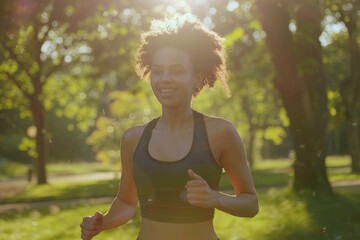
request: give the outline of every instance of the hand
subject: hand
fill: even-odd
[[[88,216],[83,218],[83,221],[80,226],[81,228],[81,239],[86,240],[90,240],[95,236],[101,232],[101,229],[103,221],[103,214],[99,212],[97,212],[93,215],[95,216]]]
[[[219,205],[218,204],[219,193],[216,191],[211,189],[206,181],[200,176],[196,174],[190,169],[188,171],[188,175],[190,176],[191,180],[189,180],[185,186],[187,193],[187,197],[188,203],[194,206],[196,206],[206,208],[214,208]]]

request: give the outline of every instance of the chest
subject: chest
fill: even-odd
[[[218,185],[222,170],[220,166],[218,165],[210,147],[207,134],[204,128],[199,127],[194,130],[178,132],[173,133],[159,130],[153,128],[145,132],[134,154],[134,177],[137,187],[139,199],[145,199],[152,195],[166,199],[167,197],[179,199],[179,197],[184,190],[184,186],[189,179],[187,171],[191,169],[205,179],[210,186],[216,189]]]
[[[151,137],[149,141],[148,150],[151,156],[157,160],[167,162],[173,162],[178,161],[182,159],[187,156],[190,151],[193,144],[194,138],[193,131],[175,132],[168,132],[160,130],[153,129]]]

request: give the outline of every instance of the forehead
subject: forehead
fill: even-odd
[[[163,67],[178,65],[182,65],[186,67],[191,67],[192,65],[190,56],[188,53],[181,49],[172,47],[162,47],[157,50],[153,56],[152,63],[152,65],[156,65],[165,66]]]

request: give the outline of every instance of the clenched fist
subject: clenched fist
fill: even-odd
[[[83,218],[83,221],[80,226],[81,228],[81,239],[86,240],[90,240],[95,236],[101,232],[102,228],[103,218],[103,214],[99,212],[97,212],[92,216],[88,216]]]
[[[219,195],[218,192],[210,188],[207,182],[200,176],[195,173],[190,169],[189,168],[188,173],[188,174],[191,179],[187,183],[185,187],[186,189],[188,202],[192,205],[205,208],[215,208],[218,204],[218,199]]]

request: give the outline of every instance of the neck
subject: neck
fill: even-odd
[[[176,130],[182,130],[191,128],[193,125],[193,111],[191,107],[186,108],[182,109],[176,108],[170,108],[172,109],[164,108],[162,110],[162,115],[160,119],[159,120],[159,127],[165,129],[169,129],[173,131]]]

